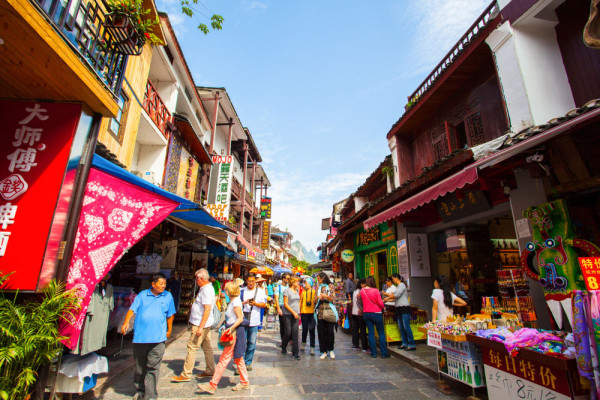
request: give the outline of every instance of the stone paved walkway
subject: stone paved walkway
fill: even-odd
[[[266,332],[259,335],[253,368],[249,374],[252,389],[245,392],[234,392],[230,389],[240,380],[233,373],[231,366],[222,379],[215,395],[211,396],[197,390],[197,384],[208,379],[202,380],[194,378],[189,383],[171,383],[170,378],[181,371],[186,349],[188,334],[184,334],[168,346],[161,368],[161,377],[158,387],[160,399],[194,399],[201,397],[220,399],[248,398],[269,399],[302,399],[306,400],[319,399],[406,399],[413,400],[430,399],[449,400],[464,399],[465,395],[456,394],[449,396],[445,396],[435,389],[435,380],[397,358],[383,359],[374,359],[368,354],[351,350],[350,336],[339,331],[336,337],[336,359],[320,360],[318,356],[310,356],[308,352],[301,354],[302,359],[298,361],[292,360],[290,356],[280,355],[277,346],[279,339],[279,332]],[[96,395],[95,399],[116,400],[131,398],[135,392],[133,385],[133,373],[132,369],[112,379]],[[197,355],[196,373],[205,368],[201,349]],[[220,354],[220,350],[216,349],[215,360]]]

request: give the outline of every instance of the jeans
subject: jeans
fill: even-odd
[[[402,341],[402,345],[408,348],[415,348],[416,346],[414,340],[413,333],[410,324],[411,314],[406,312],[402,313],[398,307],[396,310],[397,322],[400,330]]]
[[[307,340],[307,337],[310,333],[310,347],[313,348],[315,347],[315,328],[316,324],[315,319],[313,313],[301,313],[302,335],[302,343],[306,344]]]
[[[165,341],[158,343],[133,343],[133,352],[135,364],[134,371],[134,383],[137,393],[145,393],[144,399],[158,399],[157,388],[157,383],[160,376],[160,366],[165,350]]]
[[[353,347],[358,348],[360,344],[363,350],[367,350],[369,347],[367,339],[366,327],[364,319],[361,315],[352,315],[351,317],[352,339]]]
[[[383,317],[381,313],[364,313],[363,315],[368,331],[368,337],[372,356],[377,356],[377,350],[375,340],[375,333],[374,329],[376,328],[378,332],[380,349],[382,357],[387,357],[388,353],[385,330],[384,328]]]
[[[284,333],[282,345],[282,351],[287,351],[287,345],[291,340],[292,348],[292,356],[299,356],[298,333],[298,320],[291,315],[286,314],[282,317],[284,317]]]
[[[317,328],[320,348],[320,353],[326,353],[334,350],[334,346],[335,336],[334,330],[337,323],[333,323],[320,319],[317,324]]]
[[[252,364],[253,358],[255,351],[258,332],[258,326],[251,327],[246,327],[246,336],[247,340],[246,345],[246,350],[244,358],[246,366],[250,366]]]

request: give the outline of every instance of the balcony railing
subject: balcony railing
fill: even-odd
[[[411,94],[408,99],[407,109],[413,106],[433,85],[444,73],[447,69],[470,44],[478,35],[482,31],[487,27],[489,23],[495,19],[499,11],[495,0],[493,1],[459,40],[455,45],[445,56],[442,60],[425,79],[421,84],[416,91]]]
[[[160,97],[156,89],[149,79],[147,83],[145,94],[143,102],[143,107],[150,117],[155,123],[163,135],[167,138],[169,137],[169,132],[167,123],[173,123],[173,117],[170,111],[166,108],[165,104]]]
[[[118,98],[128,57],[114,50],[114,38],[105,28],[106,17],[105,12],[106,8],[104,4],[99,3],[94,0],[85,1],[81,0],[32,0],[70,44],[74,47],[78,55],[110,90]]]

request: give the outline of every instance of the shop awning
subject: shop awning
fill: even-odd
[[[264,253],[264,251],[248,242],[242,235],[238,234],[237,236],[237,240],[244,246],[248,249],[250,249],[258,253]]]
[[[447,178],[411,197],[388,209],[365,220],[363,224],[366,230],[370,228],[384,222],[395,218],[407,212],[417,208],[466,185],[474,183],[478,179],[477,168],[471,165],[461,171]]]
[[[220,223],[207,212],[195,203],[158,187],[149,182],[114,164],[97,155],[94,155],[92,166],[97,169],[149,191],[178,202],[179,206],[170,215],[180,223],[193,230],[201,231],[207,229],[203,227],[213,228],[211,232],[215,233],[221,230],[227,230],[228,228]],[[226,242],[227,236],[225,231],[224,236]]]

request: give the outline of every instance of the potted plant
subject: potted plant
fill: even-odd
[[[105,29],[113,36],[115,50],[123,54],[132,55],[139,55],[146,41],[150,41],[151,44],[158,45],[164,44],[152,31],[154,27],[160,24],[158,16],[154,19],[147,17],[151,10],[143,8],[142,0],[107,0],[108,12],[106,16]]]
[[[2,323],[0,327],[0,399],[28,399],[38,378],[38,374],[41,368],[51,363],[54,358],[58,355],[62,348],[61,340],[66,339],[58,333],[58,323],[64,316],[78,308],[79,298],[73,290],[66,291],[64,285],[52,280],[41,296],[30,297],[23,301],[15,294],[10,295],[0,292],[0,319]],[[0,275],[0,288],[7,279],[8,275]]]

